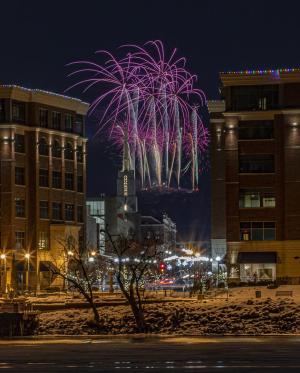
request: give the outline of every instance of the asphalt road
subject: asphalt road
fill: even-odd
[[[102,372],[125,371],[148,372],[163,372],[167,371],[188,372],[300,372],[300,336],[298,337],[223,337],[192,338],[188,337],[156,338],[140,338],[68,339],[0,341],[0,368],[10,372]]]

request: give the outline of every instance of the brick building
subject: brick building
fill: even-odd
[[[221,73],[222,93],[225,103],[225,110],[221,116],[213,107],[211,111],[212,158],[212,198],[213,238],[220,239],[219,243],[227,245],[227,259],[230,281],[277,280],[286,283],[300,283],[300,277],[300,105],[300,69],[284,69],[268,71],[250,71],[233,73]]]
[[[6,288],[23,289],[38,289],[56,285],[58,280],[51,276],[50,266],[59,261],[59,242],[71,234],[79,243],[84,237],[85,208],[86,162],[85,117],[88,108],[87,104],[75,99],[39,90],[32,90],[15,86],[0,86],[0,149],[1,153],[0,190],[1,215],[0,219],[1,245],[2,290]]]

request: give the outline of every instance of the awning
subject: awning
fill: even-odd
[[[275,252],[239,252],[238,255],[237,262],[241,264],[251,264],[270,263],[277,263],[277,253]]]

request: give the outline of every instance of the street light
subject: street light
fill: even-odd
[[[24,256],[26,260],[27,258],[27,264],[26,279],[26,291],[28,291],[29,287],[29,278],[30,262],[30,253],[26,253]]]
[[[7,293],[7,285],[6,280],[7,282],[6,264],[6,254],[2,253],[0,256],[0,257],[3,262],[3,274],[2,287],[2,291],[5,293]]]

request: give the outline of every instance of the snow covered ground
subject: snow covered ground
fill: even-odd
[[[202,335],[219,334],[223,335],[230,334],[245,334],[252,335],[275,334],[300,333],[300,286],[281,286],[277,289],[268,289],[264,287],[251,287],[231,289],[229,295],[228,300],[224,297],[216,299],[206,299],[202,301],[182,299],[175,303],[157,303],[145,305],[146,317],[150,333],[167,334],[189,334]],[[45,312],[40,315],[40,321],[39,334],[66,334],[70,335],[107,333],[112,334],[135,333],[134,321],[128,306],[106,306],[98,308],[103,322],[103,328],[99,331],[94,328],[91,312],[86,309],[76,309]],[[293,291],[293,297],[276,297],[276,291]],[[255,290],[261,290],[262,298],[255,299]]]

